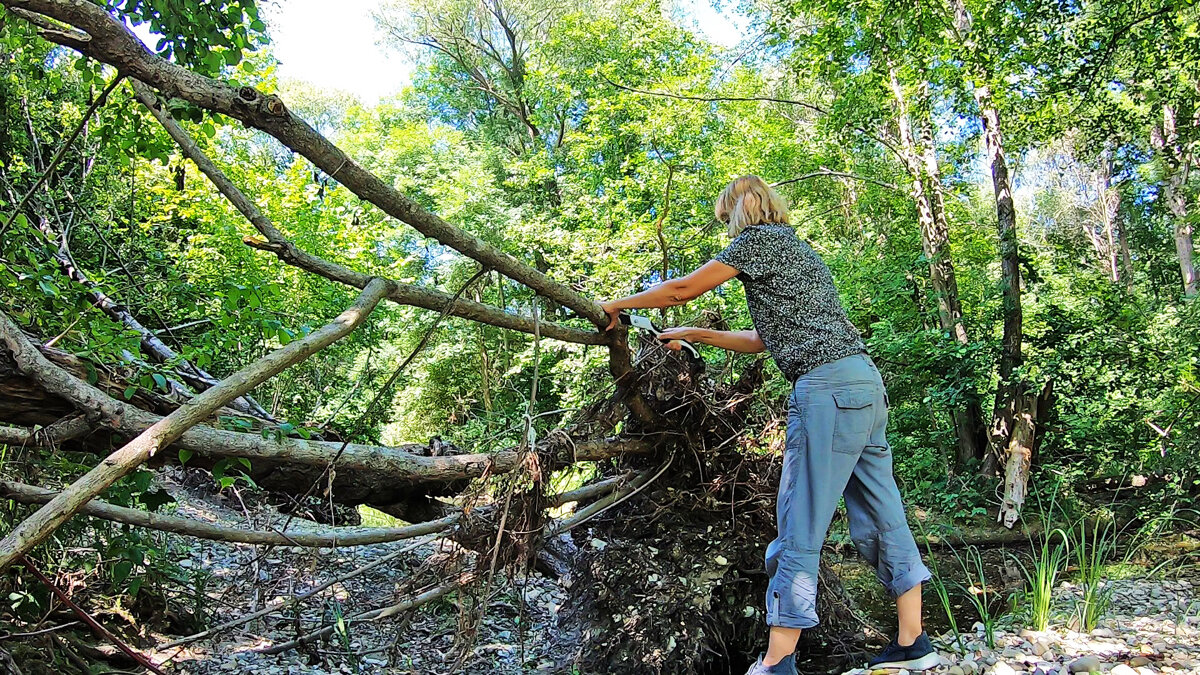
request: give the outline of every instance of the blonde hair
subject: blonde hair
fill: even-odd
[[[715,217],[728,225],[727,231],[730,237],[737,237],[744,228],[765,223],[789,223],[787,203],[778,193],[757,175],[745,175],[734,180],[725,187],[717,198],[714,208]]]

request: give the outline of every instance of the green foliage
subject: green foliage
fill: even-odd
[[[1059,575],[1065,570],[1071,550],[1071,540],[1066,531],[1054,526],[1056,516],[1055,501],[1051,500],[1048,507],[1039,512],[1039,531],[1031,537],[1030,558],[1028,564],[1019,556],[1015,556],[1026,580],[1025,600],[1030,628],[1036,631],[1048,630],[1053,610],[1053,595]]]
[[[151,47],[159,54],[206,75],[219,75],[226,67],[239,65],[245,50],[255,49],[257,42],[265,37],[266,27],[259,18],[257,4],[252,0],[208,0],[201,2],[190,0],[109,0],[108,8],[117,12],[135,26],[145,24],[158,39]]]

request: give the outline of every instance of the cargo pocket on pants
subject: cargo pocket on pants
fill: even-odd
[[[833,438],[833,451],[847,454],[859,452],[868,444],[875,420],[875,411],[873,405],[875,397],[872,391],[855,391],[853,392],[835,392],[833,396],[836,407]]]

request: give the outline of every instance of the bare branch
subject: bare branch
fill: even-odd
[[[14,208],[13,212],[0,227],[0,234],[4,233],[12,224],[33,195],[49,178],[54,172],[57,166],[97,109],[107,101],[108,96],[124,77],[123,75],[117,75],[96,98],[85,112],[80,121],[62,143],[41,176],[25,194]]]
[[[0,543],[0,570],[4,568],[42,541],[83,506],[118,479],[147,460],[225,404],[290,366],[303,360],[354,330],[362,323],[389,289],[388,281],[376,279],[369,284],[352,307],[341,314],[331,323],[312,333],[264,356],[198,396],[159,421],[112,454],[38,511],[14,528]],[[27,374],[57,369],[26,340],[18,327],[5,315],[0,312],[0,337],[13,352],[19,367]],[[97,409],[107,406],[99,399]],[[94,394],[104,395],[93,388]]]
[[[417,607],[455,591],[471,582],[474,578],[474,573],[465,573],[455,580],[433,588],[411,598],[389,606],[347,617],[344,620],[346,624],[358,623],[383,619]],[[265,654],[278,654],[331,635],[336,629],[336,625],[330,625],[299,638],[267,648],[260,648],[253,651]]]
[[[301,594],[275,602],[254,613],[234,619],[192,635],[160,645],[156,649],[161,651],[193,642],[210,636],[222,631],[253,621],[310,598],[336,584],[343,583],[370,570],[389,563],[419,547],[434,540],[437,536],[430,536],[384,556],[328,581]]]
[[[900,188],[894,184],[874,178],[853,174],[822,169],[822,170],[806,174],[793,178],[780,181],[772,184],[773,188],[817,177],[831,177],[851,179],[870,183],[899,192]]]
[[[457,514],[440,519],[402,527],[380,528],[364,528],[354,527],[307,529],[299,531],[245,530],[174,515],[161,514],[114,505],[94,498],[85,504],[78,512],[94,517],[150,529],[210,540],[259,545],[321,547],[356,546],[393,542],[443,531],[453,526],[461,516]],[[45,504],[62,493],[14,481],[0,481],[0,495],[23,504]]]
[[[637,94],[683,100],[702,102],[766,102],[797,106],[824,115],[830,114],[829,110],[821,106],[808,102],[790,99],[759,96],[698,96],[648,90],[636,88],[614,82],[601,73],[601,77],[613,87]],[[886,139],[882,134],[871,131],[861,126],[854,126],[853,129],[882,144],[904,162],[904,155],[891,140]]]

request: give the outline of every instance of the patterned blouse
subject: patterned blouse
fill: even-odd
[[[866,350],[859,333],[849,320],[837,294],[829,269],[808,243],[798,238],[790,226],[775,224],[762,224],[745,228],[715,259],[738,270],[738,278],[743,282],[752,321],[764,344],[785,376],[792,381],[816,367]]]

